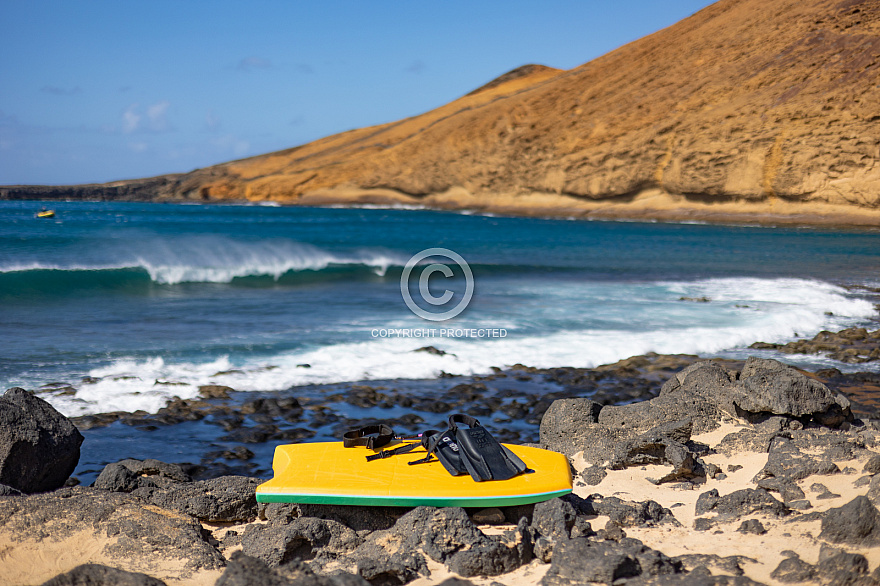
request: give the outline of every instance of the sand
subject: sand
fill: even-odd
[[[561,194],[543,192],[482,194],[478,196],[461,187],[455,187],[443,192],[420,197],[414,197],[392,189],[362,189],[348,186],[305,193],[297,198],[282,199],[282,204],[312,206],[335,205],[343,206],[372,205],[411,207],[515,216],[609,220],[618,219],[650,221],[695,222],[766,225],[845,226],[880,226],[880,210],[853,206],[775,198],[757,201],[733,200],[712,202],[674,194],[658,188],[645,189],[632,196],[593,200]]]

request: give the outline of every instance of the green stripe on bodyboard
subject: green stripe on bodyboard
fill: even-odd
[[[370,506],[394,506],[409,507],[424,506],[447,507],[490,507],[511,506],[536,503],[571,493],[571,488],[557,491],[537,494],[502,496],[474,497],[386,496],[330,495],[275,493],[256,492],[256,500],[260,503],[287,503],[341,505]]]

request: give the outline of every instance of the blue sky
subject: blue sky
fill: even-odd
[[[64,184],[100,182],[178,172],[293,146],[345,130],[390,121],[424,112],[454,99],[522,64],[538,63],[564,69],[575,67],[630,41],[670,25],[712,3],[705,0],[515,1],[330,0],[325,2],[269,1],[234,2],[223,0],[84,1],[0,0],[3,46],[0,56],[0,184]]]

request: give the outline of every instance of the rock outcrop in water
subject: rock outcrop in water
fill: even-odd
[[[722,0],[684,20],[567,72],[534,65],[522,67],[459,99],[430,112],[388,124],[341,133],[299,147],[172,176],[103,185],[66,188],[9,187],[0,189],[0,198],[56,197],[98,199],[274,200],[289,204],[399,202],[446,208],[473,208],[513,213],[671,218],[753,219],[876,223],[880,217],[880,144],[876,132],[880,111],[876,90],[880,79],[880,4],[862,0]]]

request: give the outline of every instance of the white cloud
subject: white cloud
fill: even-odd
[[[122,133],[129,134],[140,131],[163,132],[168,131],[172,129],[167,117],[167,112],[171,104],[166,100],[162,100],[146,107],[145,113],[141,108],[139,103],[131,103],[122,115]]]
[[[141,116],[137,111],[139,104],[133,103],[123,112],[122,117],[123,118],[122,129],[124,133],[131,133],[136,131],[140,126]]]
[[[147,143],[143,142],[132,142],[127,145],[131,150],[137,153],[142,153],[148,149]]]

